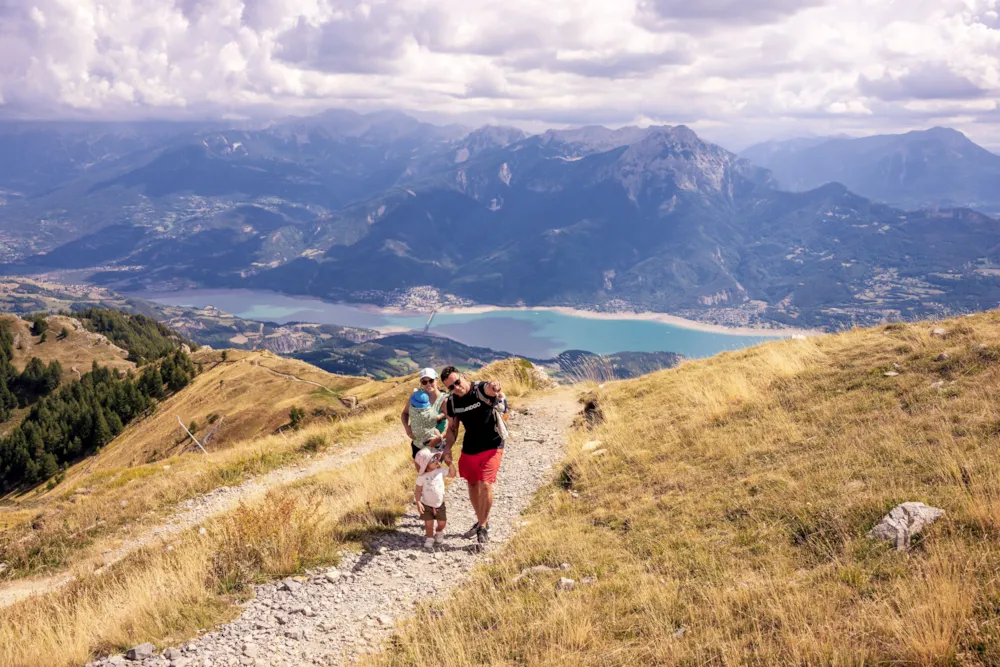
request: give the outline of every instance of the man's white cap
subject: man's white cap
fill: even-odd
[[[439,374],[432,368],[428,367],[421,370],[420,375],[420,379],[426,378],[437,379]]]
[[[425,448],[417,452],[415,460],[418,465],[419,474],[423,474],[429,464],[434,458],[435,454],[432,450]]]

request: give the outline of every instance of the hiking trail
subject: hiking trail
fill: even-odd
[[[308,571],[304,577],[260,585],[237,619],[211,631],[182,646],[163,651],[172,657],[156,656],[126,664],[147,667],[208,667],[320,665],[350,664],[363,654],[375,652],[397,622],[407,619],[416,603],[445,596],[462,583],[473,566],[497,553],[520,525],[518,518],[531,501],[536,490],[552,479],[554,465],[564,457],[569,426],[579,409],[574,389],[563,387],[526,400],[527,414],[514,410],[510,420],[510,437],[506,445],[491,513],[491,545],[482,553],[474,549],[475,540],[461,537],[475,521],[464,480],[457,478],[449,483],[447,492],[448,522],[444,544],[431,553],[423,550],[424,528],[412,505],[393,531],[374,536],[362,553],[344,552],[339,567]],[[91,663],[91,667],[107,667],[124,664],[118,655]]]

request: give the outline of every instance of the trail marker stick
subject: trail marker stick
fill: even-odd
[[[182,428],[191,438],[198,446],[207,457],[207,452],[200,442],[195,437],[182,422],[179,416],[176,416],[178,422]]]

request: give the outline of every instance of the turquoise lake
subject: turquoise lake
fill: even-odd
[[[625,319],[603,320],[572,316],[546,310],[536,311],[498,310],[477,314],[436,314],[429,331],[464,343],[536,358],[549,358],[567,349],[579,349],[601,354],[625,351],[671,351],[691,358],[708,357],[723,351],[743,348],[782,336],[762,337],[700,331],[659,322]],[[212,306],[242,318],[280,323],[303,322],[370,328],[382,330],[399,328],[422,331],[429,315],[386,314],[364,306],[326,302],[313,298],[290,296],[272,292],[248,290],[189,290],[169,293],[148,293],[137,296],[165,305],[198,307]]]

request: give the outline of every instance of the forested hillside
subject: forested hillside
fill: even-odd
[[[46,364],[36,357],[32,358],[22,372],[18,373],[12,364],[14,339],[7,322],[0,322],[0,422],[7,421],[17,407],[24,407],[33,399],[51,392],[58,386],[62,373],[61,364],[55,360]]]
[[[37,483],[57,475],[66,464],[82,456],[92,453],[115,437],[129,423],[144,413],[157,401],[187,385],[196,372],[195,364],[181,347],[182,338],[150,318],[101,309],[81,311],[81,320],[89,329],[98,331],[128,350],[129,357],[139,362],[152,361],[139,374],[92,363],[91,370],[66,384],[62,365],[58,359],[43,360],[33,356],[19,373],[14,365],[15,346],[24,347],[25,341],[16,342],[10,321],[0,321],[0,422],[11,420],[18,408],[30,408],[22,422],[0,438],[0,489],[6,490],[20,485]],[[32,333],[41,336],[48,333],[46,319],[40,315],[33,318]],[[70,335],[67,329],[54,335],[45,347],[59,345],[59,339]]]
[[[154,319],[143,314],[129,314],[114,310],[99,308],[89,308],[75,312],[73,316],[81,321],[88,330],[105,336],[116,345],[127,350],[129,354],[128,359],[140,365],[172,354],[179,344],[186,342],[182,337]]]
[[[53,477],[67,463],[95,451],[112,440],[130,422],[141,415],[157,401],[187,385],[195,374],[195,365],[184,351],[177,350],[158,365],[150,365],[138,376],[94,365],[90,371],[77,380],[35,403],[25,420],[7,436],[0,440],[0,488],[6,489],[23,484],[32,484]]]

